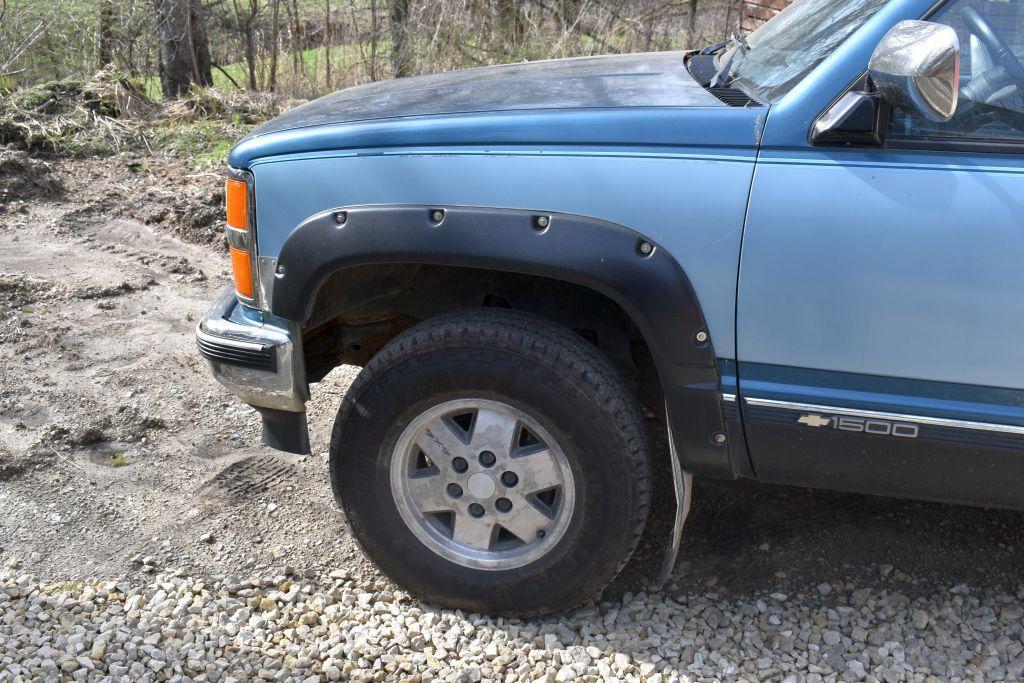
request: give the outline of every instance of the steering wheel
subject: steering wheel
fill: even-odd
[[[1024,68],[1006,43],[992,28],[976,9],[969,7],[964,9],[962,16],[970,32],[974,35],[984,44],[994,61],[1005,70],[1010,77],[1018,83],[1018,88],[1024,87]]]

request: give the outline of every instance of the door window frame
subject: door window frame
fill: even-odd
[[[984,140],[965,138],[939,138],[924,136],[890,136],[887,130],[881,148],[855,146],[859,149],[926,151],[991,154],[1002,154],[1019,155],[1024,154],[1024,131],[1021,140]],[[862,84],[868,75],[866,67],[854,81],[840,92],[838,96],[814,119],[815,123],[834,104],[844,95]],[[945,6],[958,0],[939,0],[919,18],[923,21],[929,20]],[[836,147],[832,145],[817,145],[811,142],[812,124],[808,131],[808,141],[812,148],[823,148]],[[892,122],[887,120],[886,124],[891,130]],[[840,148],[855,148],[850,146]]]

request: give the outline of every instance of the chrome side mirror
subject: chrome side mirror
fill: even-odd
[[[896,107],[936,122],[949,121],[955,113],[958,99],[960,63],[960,47],[956,31],[949,26],[923,21],[907,20],[897,24],[883,37],[870,59],[868,68],[870,76],[882,98]]]

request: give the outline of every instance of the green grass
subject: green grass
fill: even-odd
[[[120,467],[127,465],[127,460],[123,454],[117,454],[110,457],[107,464],[110,466],[115,468]]]
[[[75,592],[83,588],[81,583],[70,581],[66,581],[52,585],[52,590],[54,593],[67,592]]]
[[[144,76],[140,78],[140,82],[147,96],[151,99],[158,101],[162,98],[162,87],[158,76]],[[238,83],[244,90],[248,84],[247,67],[243,64],[231,64],[223,67]],[[213,76],[214,88],[224,91],[235,90],[234,84],[218,69],[212,71]]]
[[[222,164],[232,146],[250,128],[246,125],[213,120],[199,120],[187,122],[164,122],[155,127],[152,145],[156,149],[172,153],[176,156],[190,161],[199,166],[209,166]]]

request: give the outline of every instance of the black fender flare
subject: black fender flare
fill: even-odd
[[[309,318],[319,288],[334,272],[356,266],[391,263],[460,266],[520,273],[567,281],[595,290],[616,302],[633,320],[647,343],[657,368],[681,466],[692,474],[734,478],[721,405],[721,390],[716,358],[699,302],[687,276],[672,256],[650,239],[622,225],[590,217],[554,212],[459,206],[374,205],[342,207],[314,215],[299,225],[287,238],[279,254],[270,305],[271,314],[300,323]]]

